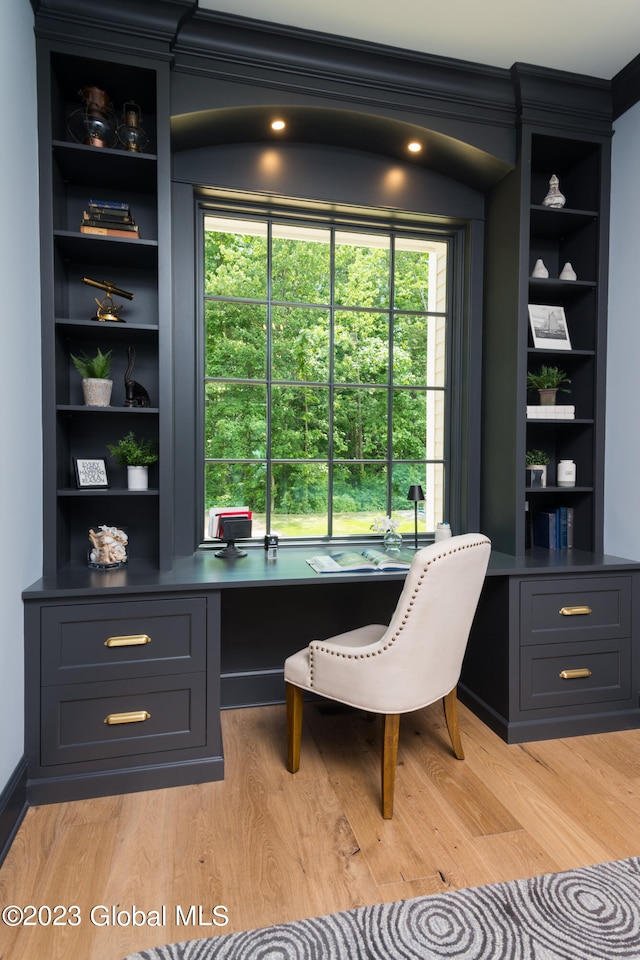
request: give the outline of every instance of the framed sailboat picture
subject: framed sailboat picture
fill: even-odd
[[[530,325],[534,347],[538,348],[558,350],[571,350],[571,345],[564,307],[559,306],[535,304],[528,304]]]

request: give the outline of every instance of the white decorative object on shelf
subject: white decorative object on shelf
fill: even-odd
[[[89,539],[91,543],[88,559],[88,565],[93,568],[106,570],[123,566],[127,564],[127,554],[128,536],[124,531],[114,526],[100,525],[97,530],[89,529]]]
[[[577,275],[570,262],[566,262],[559,276],[559,279],[573,281],[577,280]]]
[[[572,460],[560,460],[557,469],[557,482],[558,486],[567,487],[573,487],[576,483],[576,463]]]
[[[549,190],[542,203],[545,206],[557,209],[564,207],[566,200],[565,196],[559,191],[559,179],[554,173],[549,180]]]
[[[549,277],[549,272],[545,265],[543,259],[537,259],[532,272],[531,275],[532,278],[545,278],[545,279]]]
[[[438,521],[434,539],[436,543],[437,542],[451,537],[452,533],[449,522],[439,522]]]

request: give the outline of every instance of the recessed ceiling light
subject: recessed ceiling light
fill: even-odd
[[[422,144],[417,141],[412,141],[408,143],[407,148],[410,152],[415,153],[419,153],[422,149]]]
[[[275,131],[281,131],[285,129],[286,125],[285,121],[281,119],[277,119],[271,122],[271,128]]]

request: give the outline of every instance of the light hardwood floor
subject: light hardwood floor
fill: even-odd
[[[294,776],[285,771],[284,708],[279,706],[225,712],[222,717],[227,776],[222,782],[30,808],[0,873],[0,904],[80,906],[79,926],[0,927],[1,960],[120,960],[130,953],[157,944],[217,935],[387,901],[562,870],[640,853],[640,730],[508,746],[461,705],[460,718],[466,761],[457,761],[452,754],[440,703],[402,719],[394,820],[384,822],[379,811],[379,722],[334,707],[306,704],[300,772]],[[104,912],[91,907],[156,912],[166,906],[164,926],[124,926],[127,914],[103,926]],[[223,927],[176,923],[177,907],[187,921],[200,918],[187,912],[191,905],[202,906],[202,919],[211,922],[211,907],[225,905],[229,923]]]

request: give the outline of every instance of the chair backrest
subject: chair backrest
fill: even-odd
[[[482,534],[465,534],[435,543],[417,552],[413,560],[395,611],[388,628],[379,642],[380,654],[377,665],[384,673],[385,684],[390,698],[388,712],[405,712],[420,708],[446,695],[458,682],[469,635],[485,576],[491,549],[491,541]]]

